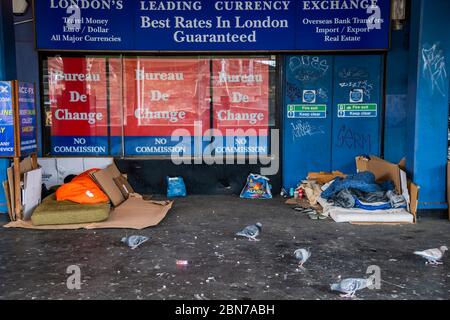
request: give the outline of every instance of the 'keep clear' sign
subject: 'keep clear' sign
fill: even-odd
[[[294,50],[322,50],[389,49],[389,34],[390,0],[184,0],[156,0],[127,1],[120,0],[41,0],[35,2],[37,48],[44,50],[129,50],[152,51],[160,50],[191,51]]]
[[[105,155],[109,153],[108,146],[107,95],[106,58],[94,58],[57,57],[48,59],[49,92],[51,113],[51,155]]]

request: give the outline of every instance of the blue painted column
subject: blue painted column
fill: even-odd
[[[15,41],[12,8],[12,1],[0,1],[0,80],[14,80],[16,76]],[[0,183],[7,179],[6,178],[6,170],[9,165],[9,159],[0,159]],[[2,185],[0,184],[0,212],[7,212],[6,201]]]
[[[409,48],[409,24],[405,23],[402,30],[393,30],[391,33],[391,47],[387,54],[386,79],[386,102],[384,136],[384,158],[389,162],[397,163],[406,156],[406,134],[408,78],[408,63],[410,55]]]
[[[419,202],[419,209],[446,209],[446,181],[448,110],[449,92],[450,38],[449,34],[450,28],[450,0],[411,0],[411,29],[408,89],[407,130],[406,139],[407,169],[409,173],[420,187]]]

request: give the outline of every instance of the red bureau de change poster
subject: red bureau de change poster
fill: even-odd
[[[108,145],[107,82],[106,58],[88,57],[79,58],[73,57],[50,57],[48,61],[49,93],[51,116],[51,155],[105,155],[109,154]]]
[[[109,109],[110,113],[109,117],[110,121],[109,123],[110,129],[110,151],[113,156],[123,156],[123,125],[124,109],[123,90],[122,62],[122,58],[108,58],[109,90]]]
[[[261,154],[267,154],[267,141],[269,117],[269,68],[267,60],[255,58],[246,58],[242,59],[213,59],[213,120],[214,128],[218,129],[224,137],[223,147],[216,147],[216,153]],[[226,139],[227,136],[235,138],[230,139]]]
[[[124,126],[125,155],[156,155],[185,152],[185,148],[180,148],[180,143],[183,139],[172,141],[171,137],[175,129],[182,129],[182,136],[189,136],[193,138],[196,134],[201,136],[205,130],[209,130],[210,86],[210,79],[209,60],[189,59],[132,58],[124,59]]]

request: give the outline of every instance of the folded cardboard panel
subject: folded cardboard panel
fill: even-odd
[[[34,169],[37,169],[33,166],[33,162],[31,157],[26,157],[28,158],[24,158],[20,163],[20,173],[21,175]]]
[[[134,190],[127,180],[124,176],[114,177],[113,179],[117,186],[118,187],[125,198],[125,199],[129,199],[128,198],[131,193],[134,193]]]
[[[394,183],[396,191],[400,194],[402,193],[401,189],[401,185],[400,168],[398,164],[394,164],[375,156],[370,156],[370,160],[364,157],[356,157],[356,164],[358,172],[366,171],[370,171],[374,174],[377,181],[385,181],[390,180]]]
[[[114,181],[113,177],[108,169],[103,169],[98,171],[91,173],[91,176],[106,194],[111,201],[114,207],[117,207],[125,201],[125,198],[120,190]]]
[[[122,175],[121,173],[115,164],[116,163],[111,163],[113,164],[108,165],[106,169],[110,174],[113,178],[117,178],[121,176]]]
[[[36,207],[41,203],[42,183],[42,168],[38,168],[24,173],[24,181],[22,202],[23,210],[23,219],[27,220],[31,219],[31,216]]]
[[[345,178],[346,176],[345,174],[339,171],[334,171],[332,172],[309,172],[307,178],[309,180],[316,180],[317,182],[321,184],[325,184],[333,180],[337,177],[340,177]]]

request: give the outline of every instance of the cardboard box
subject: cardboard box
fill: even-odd
[[[370,160],[364,157],[356,157],[356,166],[358,172],[369,171],[373,173],[377,182],[381,182],[390,180],[394,183],[396,192],[403,195],[409,204],[409,211],[414,217],[414,222],[416,222],[418,202],[419,192],[419,187],[411,181],[407,179],[405,168],[405,160],[403,160],[398,164],[394,164],[375,156],[370,156]]]
[[[136,216],[137,221],[142,220],[141,222],[148,220],[157,219],[151,224],[158,223],[162,220],[171,206],[173,202],[162,203],[144,200],[142,196],[135,194],[131,186],[114,163],[113,163],[106,168],[92,173],[90,174],[96,182],[108,196],[113,204],[114,208],[113,213],[114,213],[120,216],[125,216],[133,214],[137,215],[141,214],[144,216],[140,217]],[[148,216],[152,212],[153,218]],[[125,187],[123,191],[121,187]]]
[[[125,199],[128,199],[129,195],[135,192],[131,185],[128,182],[126,175],[122,174],[114,163],[108,165],[106,169],[112,177],[114,182],[121,192]]]
[[[108,197],[111,201],[114,207],[117,207],[122,204],[125,200],[125,198],[120,190],[117,186],[115,182],[113,177],[108,169],[103,169],[95,172],[90,173],[90,175]]]
[[[119,177],[114,177],[113,179],[117,186],[120,190],[125,199],[128,199],[130,195],[130,194],[135,193],[134,190],[127,180],[124,176],[120,175]]]

